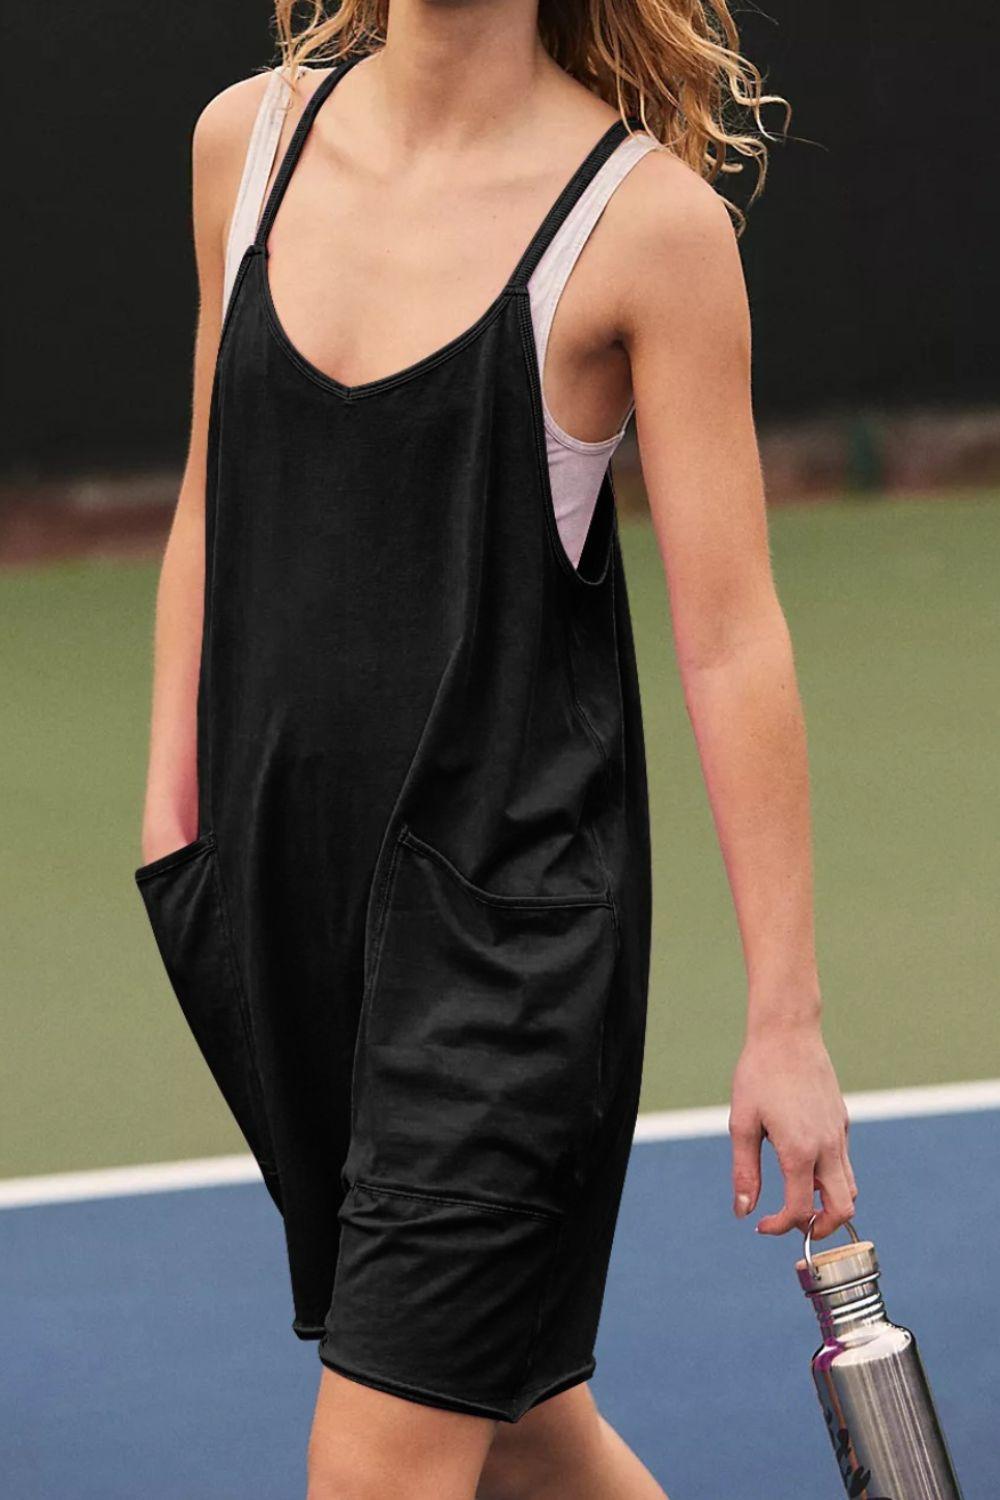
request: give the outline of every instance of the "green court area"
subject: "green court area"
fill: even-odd
[[[792,628],[810,736],[816,845],[819,949],[830,1043],[847,1090],[995,1076],[1000,1070],[1000,964],[996,754],[1000,731],[1000,495],[909,502],[856,501],[777,510],[771,517],[772,546],[779,588]],[[0,1176],[206,1155],[242,1149],[169,991],[134,884],[146,741],[155,566],[90,562],[0,575],[0,612],[4,621],[2,786],[3,1044],[0,1050]],[[622,530],[640,653],[654,823],[655,925],[645,1109],[723,1102],[741,1034],[744,984],[735,924],[674,664],[661,566],[649,526],[632,522]]]

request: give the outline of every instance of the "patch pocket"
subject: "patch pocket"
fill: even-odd
[[[412,1192],[402,1192],[357,1181],[348,1192],[339,1214],[341,1233],[335,1283],[320,1355],[326,1364],[402,1396],[514,1421],[526,1407],[541,1311],[562,1233],[559,1218]]]
[[[592,893],[562,896],[500,895],[474,886],[442,854],[404,829],[396,843],[375,942],[356,1073],[355,1125],[348,1177],[543,1212],[560,1212],[579,1183],[598,1116],[603,1028],[618,953],[611,899]]]
[[[269,1129],[254,1052],[248,1012],[232,950],[219,873],[214,835],[207,833],[191,843],[135,870],[135,878],[169,979],[186,1020],[225,1101],[259,1165],[271,1195],[278,1201],[278,1185]]]

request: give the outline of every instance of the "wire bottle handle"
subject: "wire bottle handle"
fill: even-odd
[[[812,1236],[813,1228],[818,1217],[818,1213],[814,1213],[810,1218],[804,1238],[804,1257],[808,1268],[812,1272],[814,1265],[812,1254]],[[853,1243],[860,1243],[860,1237],[854,1226],[853,1221],[847,1220],[842,1227],[846,1229]]]

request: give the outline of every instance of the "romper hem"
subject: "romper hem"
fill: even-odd
[[[302,1341],[313,1341],[323,1338],[325,1331],[324,1324],[305,1324],[296,1319],[291,1325],[293,1333]]]
[[[547,1400],[589,1380],[597,1367],[594,1360],[526,1395],[522,1399],[503,1404],[480,1403],[351,1368],[333,1357],[320,1345],[319,1356],[324,1367],[354,1382],[390,1395],[431,1407],[513,1424],[535,1407]]]

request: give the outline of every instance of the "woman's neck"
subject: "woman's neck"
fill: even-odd
[[[425,150],[429,142],[448,150],[473,145],[506,130],[515,118],[521,120],[540,83],[559,71],[541,46],[537,33],[537,0],[393,0],[389,8],[386,42],[377,55],[361,65],[370,71],[370,105],[397,148],[413,144]]]

